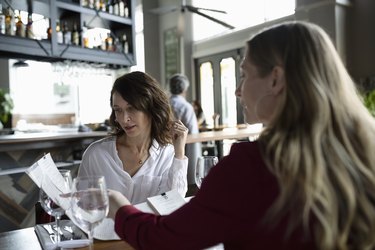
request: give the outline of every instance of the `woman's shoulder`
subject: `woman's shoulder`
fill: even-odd
[[[113,145],[116,141],[116,137],[114,136],[107,136],[109,137],[102,138],[98,140],[91,143],[86,150],[88,152],[92,152],[98,150],[106,150],[113,147]]]
[[[240,142],[234,143],[231,147],[230,153],[225,157],[223,158],[227,158],[227,162],[236,163],[240,163],[238,164],[242,166],[247,164],[244,163],[251,163],[251,165],[257,165],[262,166],[264,165],[264,161],[260,150],[258,142],[254,141],[255,142]]]
[[[250,155],[256,155],[260,154],[259,145],[257,141],[252,141],[254,142],[238,142],[233,144],[230,151],[230,154],[247,156]]]

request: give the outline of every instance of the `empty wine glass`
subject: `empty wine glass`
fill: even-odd
[[[71,195],[71,206],[72,220],[87,232],[90,243],[88,248],[92,249],[93,239],[93,230],[107,215],[109,207],[108,195],[104,176],[92,176],[90,177],[78,177],[73,180],[72,190]]]
[[[58,203],[57,199],[49,196],[47,194],[43,189],[44,188],[50,188],[52,184],[50,183],[45,183],[49,181],[49,178],[44,178],[42,183],[41,186],[39,194],[39,200],[44,211],[55,218],[55,236],[54,238],[57,245],[60,240],[60,221],[61,217],[65,212],[63,208]],[[69,192],[72,184],[72,178],[70,170],[62,169],[58,170],[64,179],[65,191]]]
[[[218,162],[218,157],[214,156],[202,156],[197,158],[196,166],[195,171],[195,182],[198,187],[199,188],[200,188],[203,180],[214,165],[215,166]]]

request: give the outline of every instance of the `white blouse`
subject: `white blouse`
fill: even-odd
[[[152,145],[149,151],[149,157],[133,177],[124,171],[122,162],[119,157],[116,147],[116,136],[110,136],[92,143],[86,150],[83,155],[82,161],[78,172],[78,176],[102,175],[105,176],[107,188],[117,190],[126,196],[132,204],[136,204],[145,202],[147,197],[154,196],[170,190],[175,189],[185,198],[187,190],[187,175],[188,157],[181,160],[174,157],[175,154],[173,145],[169,144],[165,146],[160,146],[156,140],[153,140]]]

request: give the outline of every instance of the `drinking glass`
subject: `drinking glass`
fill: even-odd
[[[197,158],[196,166],[195,171],[195,182],[198,187],[199,188],[200,188],[203,180],[214,165],[215,166],[218,162],[218,157],[214,156],[202,156]]]
[[[59,241],[60,243],[60,233],[61,231],[60,226],[60,222],[61,216],[65,213],[63,208],[61,208],[57,201],[48,196],[46,192],[43,190],[43,186],[44,182],[49,180],[48,178],[44,178],[42,183],[39,194],[39,200],[44,211],[55,218],[55,227],[56,227],[54,231],[55,233],[55,242],[57,245]],[[72,178],[70,170],[62,169],[58,170],[62,176],[64,180],[64,184],[67,191],[69,191],[71,187],[72,183]],[[46,189],[50,187],[50,185],[46,185]]]
[[[72,220],[87,232],[90,243],[89,245],[89,249],[92,249],[93,241],[93,232],[95,227],[107,216],[109,208],[108,193],[107,194],[106,184],[104,176],[91,176],[87,177],[78,177],[73,180],[71,195],[71,204]]]

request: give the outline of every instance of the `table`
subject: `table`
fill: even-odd
[[[250,137],[258,136],[260,131],[252,128],[251,127],[239,128],[236,127],[232,128],[225,128],[221,130],[218,130],[202,132],[195,134],[188,134],[187,139],[187,143],[206,142],[211,141],[215,141],[227,139],[242,139]]]
[[[224,128],[221,130],[217,130],[201,132],[196,134],[188,134],[187,139],[187,143],[191,143],[206,142],[215,141],[216,147],[217,155],[220,159],[224,155],[222,146],[223,142],[222,141],[226,139],[237,139],[235,140],[244,139],[248,139],[252,140],[258,137],[260,132],[259,128],[255,128],[248,126],[250,127],[242,127]]]
[[[42,250],[41,246],[38,239],[33,227],[22,229],[1,233],[0,234],[0,250],[11,250],[15,249],[20,250]],[[123,241],[104,241],[94,240],[94,250],[134,250],[130,245]],[[78,248],[81,250],[89,250],[88,246],[83,248]]]

